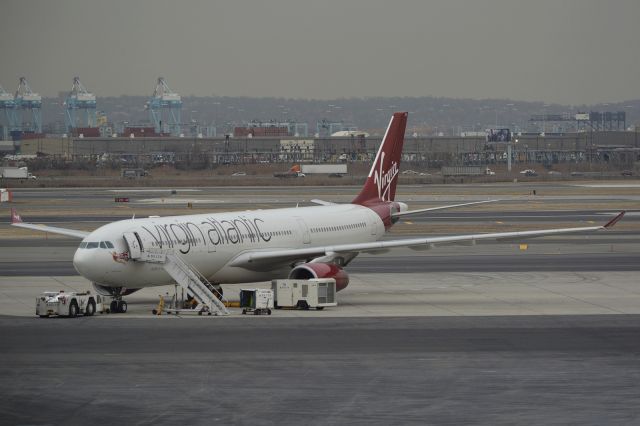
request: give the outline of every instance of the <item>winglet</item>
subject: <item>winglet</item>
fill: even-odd
[[[22,223],[22,220],[20,216],[19,216],[14,208],[11,208],[11,223],[13,224],[18,223]]]
[[[623,211],[617,215],[611,220],[606,224],[604,226],[605,230],[606,229],[613,227],[616,223],[622,219],[625,214],[625,211]]]

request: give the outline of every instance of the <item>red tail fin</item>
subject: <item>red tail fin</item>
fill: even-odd
[[[392,117],[364,186],[359,195],[351,202],[355,204],[365,204],[378,201],[394,201],[396,189],[408,112],[395,112]]]

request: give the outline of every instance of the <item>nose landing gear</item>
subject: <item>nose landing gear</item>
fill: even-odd
[[[126,313],[128,308],[127,302],[123,300],[119,299],[121,300],[113,300],[110,304],[110,312],[113,313]]]
[[[123,300],[123,295],[128,295],[138,290],[136,289],[129,289],[122,287],[109,287],[105,286],[95,283],[93,283],[94,288],[98,294],[100,294],[105,297],[109,297],[113,299],[109,304],[108,308],[106,309],[107,313],[126,313],[128,309],[127,302]]]

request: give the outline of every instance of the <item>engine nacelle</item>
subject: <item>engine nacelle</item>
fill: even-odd
[[[300,279],[333,278],[336,282],[336,291],[339,291],[347,287],[349,283],[349,276],[342,268],[335,264],[329,263],[305,263],[299,265],[292,269],[289,275],[289,279]]]

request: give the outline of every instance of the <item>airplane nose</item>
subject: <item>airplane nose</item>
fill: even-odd
[[[73,259],[73,265],[76,270],[79,274],[84,275],[83,270],[86,269],[86,260],[84,256],[83,255],[82,250],[78,249],[75,252]]]
[[[95,255],[96,255],[95,250],[77,249],[73,257],[73,266],[79,274],[88,279],[94,281],[96,280],[96,276],[95,276],[98,271]]]

